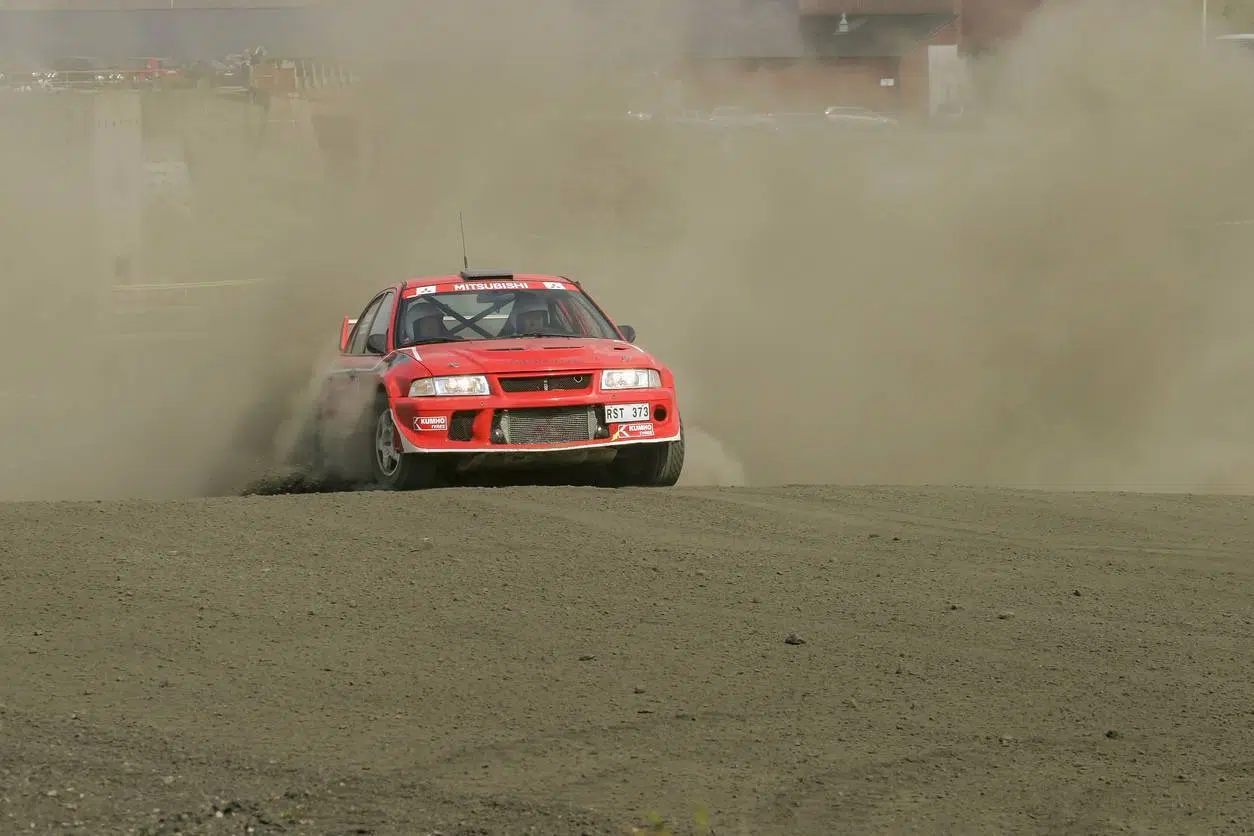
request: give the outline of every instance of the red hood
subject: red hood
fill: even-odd
[[[400,351],[404,353],[416,352],[421,361],[434,375],[468,373],[497,374],[515,372],[541,372],[611,368],[656,367],[653,356],[633,344],[613,340],[553,338],[526,338],[522,339],[503,339],[422,345]]]

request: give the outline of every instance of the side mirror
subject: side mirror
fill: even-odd
[[[366,346],[367,352],[374,354],[383,355],[387,353],[387,339],[385,334],[370,334],[367,339]]]
[[[631,325],[623,325],[618,327],[625,340],[629,342],[634,342],[636,338],[636,330]]]
[[[351,317],[344,317],[342,321],[340,337],[339,338],[339,349],[342,354],[347,351],[349,341],[356,319]]]

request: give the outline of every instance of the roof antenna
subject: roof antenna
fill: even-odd
[[[463,255],[463,266],[465,270],[469,269],[468,259],[465,236],[464,227],[463,215],[461,211],[459,211],[459,225]]]

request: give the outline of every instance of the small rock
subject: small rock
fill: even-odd
[[[796,634],[790,634],[784,639],[784,643],[790,645],[803,645],[807,642]]]
[[[1012,620],[1015,616],[1015,612],[1007,610],[1007,611],[998,612],[997,617],[1000,620]]]
[[[633,693],[638,695],[645,693],[645,689],[642,687],[636,686],[638,687],[633,688]]]
[[[592,661],[596,659],[596,655],[586,654],[579,657],[579,661],[582,662]]]
[[[1118,739],[1122,737],[1121,733],[1117,730],[1112,730],[1105,731],[1105,737],[1108,739]]]

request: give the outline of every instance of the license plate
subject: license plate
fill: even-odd
[[[650,405],[646,403],[635,403],[633,404],[612,404],[605,407],[607,424],[628,423],[646,421],[650,418]]]

